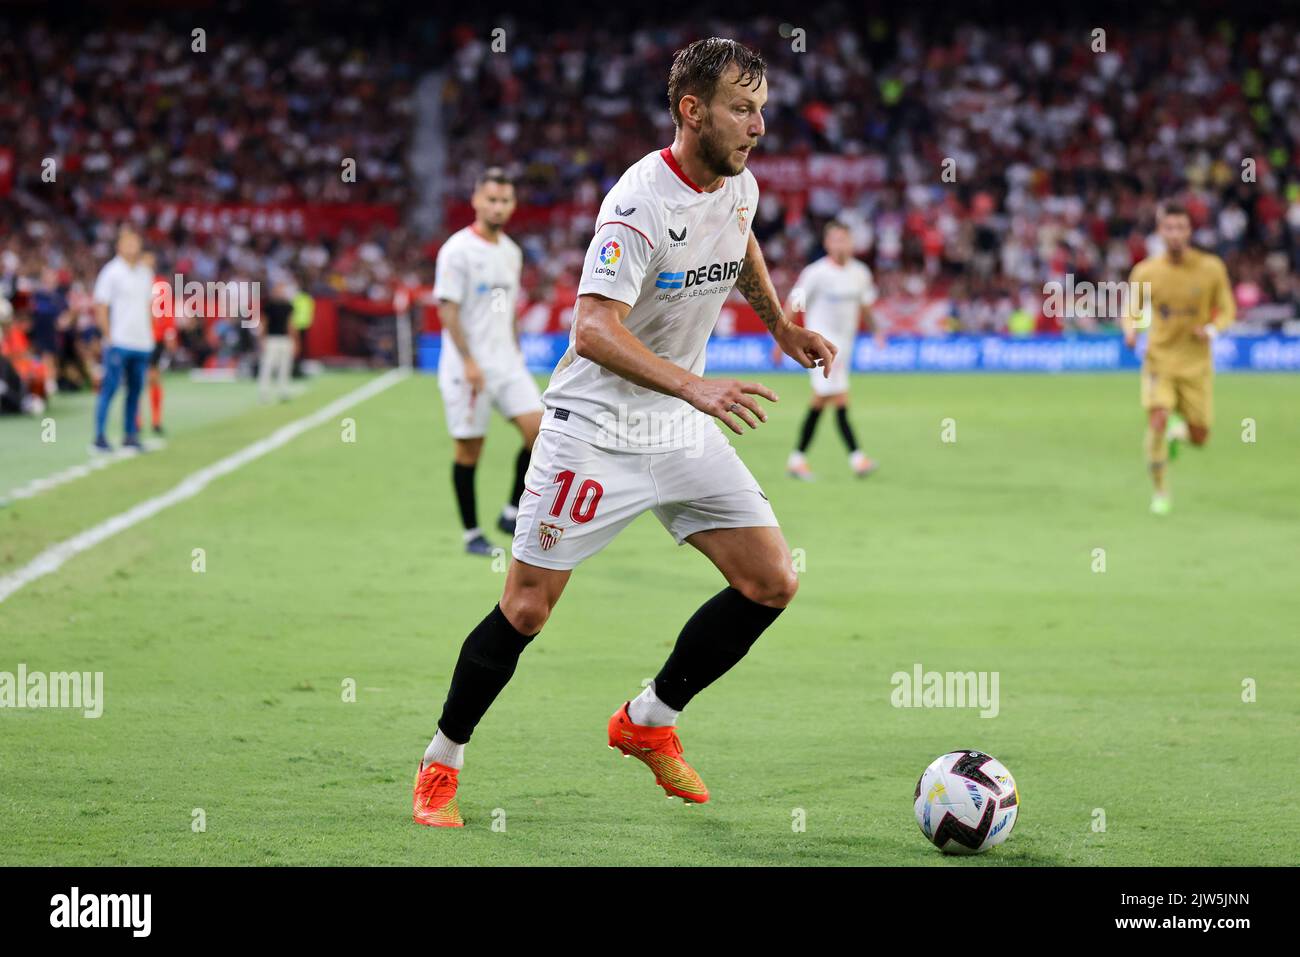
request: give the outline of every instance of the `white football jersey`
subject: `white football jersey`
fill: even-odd
[[[707,341],[742,268],[759,195],[756,180],[748,170],[725,179],[719,189],[705,193],[684,174],[668,148],[649,154],[629,168],[604,199],[585,261],[577,294],[595,293],[631,305],[624,326],[652,352],[698,375],[704,372]],[[555,429],[602,447],[644,452],[660,452],[695,444],[702,428],[715,428],[710,417],[681,400],[637,385],[576,354],[571,333],[569,347],[559,362],[542,400],[548,409],[542,427]]]
[[[460,308],[459,321],[472,356],[488,379],[502,378],[515,373],[524,361],[515,336],[516,301],[519,292],[522,254],[519,246],[502,232],[495,243],[484,239],[470,226],[451,235],[438,251],[433,298],[457,303]],[[463,360],[452,338],[444,329],[442,334],[438,376],[456,376],[463,370]]]
[[[870,267],[858,260],[850,258],[842,267],[827,255],[806,266],[796,281],[791,294],[792,301],[802,296],[805,326],[829,339],[839,347],[851,344],[856,335],[859,324],[861,306],[870,306],[876,301],[877,293]]]

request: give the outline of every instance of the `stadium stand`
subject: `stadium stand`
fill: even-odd
[[[524,328],[563,331],[596,205],[615,177],[639,156],[672,140],[662,81],[673,51],[706,27],[763,48],[772,76],[767,137],[751,164],[765,191],[755,225],[780,290],[816,252],[821,223],[834,214],[848,222],[883,291],[880,313],[889,331],[908,334],[1108,332],[1085,318],[1063,326],[1041,315],[1042,284],[1062,276],[1120,281],[1150,249],[1158,199],[1177,192],[1192,208],[1197,242],[1227,259],[1245,327],[1276,331],[1295,316],[1300,302],[1300,177],[1295,148],[1300,135],[1300,29],[1280,16],[1263,23],[1219,19],[1111,29],[1105,54],[1094,53],[1079,22],[988,29],[968,22],[944,26],[845,15],[842,29],[815,31],[799,53],[787,26],[764,16],[737,23],[620,25],[493,23],[481,16],[399,23],[364,16],[344,30],[298,22],[282,31],[221,25],[195,54],[188,18],[149,12],[140,22],[104,25],[17,18],[0,31],[0,293],[24,322],[39,291],[52,284],[68,303],[58,334],[75,344],[93,341],[88,289],[123,217],[143,224],[162,271],[207,281],[292,278],[325,303],[313,356],[339,352],[338,316],[391,315],[394,297],[423,301],[439,242],[469,219],[465,196],[483,165],[501,164],[518,177],[521,207],[510,228],[526,254]],[[209,319],[182,359],[220,363],[249,348]],[[493,52],[491,32],[500,25],[509,39],[506,52]],[[436,309],[425,304],[423,328],[437,330]],[[354,160],[355,182],[340,174]]]

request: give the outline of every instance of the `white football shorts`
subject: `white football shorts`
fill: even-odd
[[[454,439],[482,438],[487,432],[491,411],[494,406],[505,419],[511,420],[521,415],[543,409],[539,391],[531,374],[521,365],[515,370],[504,375],[485,374],[486,386],[475,396],[471,397],[471,389],[462,374],[438,377],[439,387],[443,399],[448,431]]]
[[[679,545],[696,532],[718,528],[775,527],[779,524],[769,501],[735,450],[716,427],[704,429],[701,441],[693,448],[651,453],[609,450],[544,426],[535,444],[517,519],[512,555],[521,562],[550,569],[571,569],[606,546],[625,526],[650,509]]]
[[[838,349],[828,378],[824,376],[823,369],[819,367],[808,370],[811,378],[812,392],[818,396],[831,396],[849,392],[850,372],[853,356],[853,337],[843,340],[821,333]]]

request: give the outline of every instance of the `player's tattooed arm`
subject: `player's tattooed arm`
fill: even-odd
[[[747,248],[742,269],[736,283],[737,288],[764,322],[769,332],[775,334],[782,323],[788,323],[781,307],[779,298],[771,279],[759,244],[752,231],[749,235]]]
[[[780,349],[807,368],[822,366],[824,376],[829,377],[830,367],[836,353],[835,347],[818,333],[795,324],[785,317],[757,240],[751,230],[743,267],[737,282],[737,287],[764,322]]]

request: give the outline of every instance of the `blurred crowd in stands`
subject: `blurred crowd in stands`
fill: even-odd
[[[59,189],[43,191],[60,211],[86,219],[100,200],[164,197],[173,201],[268,203],[309,199],[316,202],[401,202],[408,193],[405,148],[409,138],[410,88],[426,67],[396,33],[360,38],[256,30],[254,25],[218,19],[199,32],[157,23],[138,29],[78,30],[36,23],[0,34],[0,73],[7,102],[0,109],[0,141],[26,156],[59,157]],[[42,167],[28,163],[19,172],[18,185],[40,186]],[[356,183],[343,183],[338,170],[345,157],[357,160]]]
[[[1147,26],[1115,24],[1101,36],[1075,18],[1057,17],[1055,25],[945,23],[941,16],[895,24],[821,9],[807,23],[786,25],[762,17],[732,24],[676,20],[629,30],[621,19],[518,34],[507,54],[492,53],[485,30],[455,34],[447,73],[448,139],[460,194],[483,164],[502,164],[520,176],[522,203],[575,203],[589,211],[630,162],[672,140],[663,82],[674,50],[704,32],[735,36],[762,50],[770,65],[766,133],[751,164],[760,170],[764,156],[871,156],[883,160],[881,182],[859,191],[765,189],[755,227],[780,290],[818,250],[821,223],[833,215],[853,225],[859,254],[875,268],[883,291],[938,289],[951,296],[953,325],[963,330],[1003,330],[1016,305],[1041,302],[1042,284],[1072,271],[1079,280],[1124,280],[1134,261],[1151,251],[1156,202],[1179,194],[1194,213],[1197,244],[1225,256],[1243,308],[1277,305],[1272,315],[1293,315],[1300,293],[1300,29],[1294,19],[1247,27],[1226,19],[1200,23],[1169,12]],[[570,281],[590,233],[589,214],[550,222],[520,237],[541,284]],[[796,50],[799,25],[807,28],[803,51]]]
[[[355,219],[333,233],[304,236],[239,223],[201,232],[178,220],[145,233],[161,274],[204,280],[291,280],[311,292],[388,300],[397,288],[428,288],[438,243],[463,224],[472,179],[484,165],[502,165],[517,177],[521,208],[510,231],[525,249],[525,292],[530,303],[569,301],[600,198],[629,164],[673,140],[664,89],[673,51],[699,35],[732,35],[762,50],[769,63],[768,131],[751,163],[761,176],[764,161],[821,156],[871,160],[869,182],[766,184],[755,227],[781,292],[818,251],[821,223],[833,216],[847,222],[886,299],[947,298],[948,331],[1025,331],[1058,331],[1040,316],[1043,284],[1071,273],[1079,280],[1120,280],[1154,247],[1154,210],[1159,199],[1178,194],[1193,212],[1196,243],[1226,257],[1243,317],[1272,324],[1295,315],[1300,301],[1300,35],[1295,18],[1262,24],[1226,18],[1117,22],[1100,37],[1079,19],[996,24],[901,13],[882,20],[846,8],[790,25],[762,16],[730,21],[654,17],[653,13],[532,23],[469,13],[459,20],[426,13],[409,23],[369,19],[357,27],[257,29],[215,16],[201,39],[174,17],[99,28],[26,20],[0,28],[0,162],[0,297],[9,302],[9,330],[58,305],[60,343],[93,343],[89,289],[111,252],[115,225],[104,204],[192,203],[207,206],[334,203],[388,205],[400,219],[417,197],[410,164],[416,84],[431,69],[443,76],[439,129],[424,132],[446,152],[448,176],[434,185],[449,212],[435,236]],[[177,358],[200,362],[239,347],[209,324]],[[340,163],[356,160],[355,182],[340,176]],[[504,29],[505,51],[492,50],[496,27]],[[1107,325],[1082,320],[1071,328],[1092,332]]]
[[[0,177],[0,345],[11,366],[31,367],[47,353],[45,330],[54,325],[55,382],[71,391],[93,383],[98,336],[90,293],[98,270],[112,257],[117,221],[103,210],[150,206],[158,201],[214,209],[330,203],[404,205],[411,194],[406,160],[411,135],[410,92],[428,65],[417,44],[392,27],[370,32],[269,30],[219,17],[198,35],[183,24],[210,18],[187,16],[137,25],[95,28],[37,21],[0,25],[0,157],[9,167]],[[396,284],[418,286],[432,270],[427,248],[405,229],[354,224],[332,234],[294,235],[237,222],[215,230],[152,218],[142,223],[160,275],[207,281],[291,282],[315,293],[387,299]],[[235,360],[256,350],[254,341],[238,324],[179,316],[170,358],[180,366]],[[355,161],[355,176],[343,176],[345,161]]]

